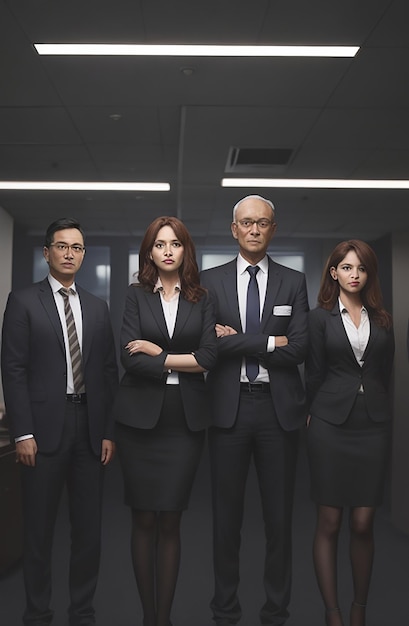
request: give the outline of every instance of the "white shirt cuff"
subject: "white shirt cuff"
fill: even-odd
[[[267,344],[267,352],[273,352],[275,349],[275,336],[269,336]]]
[[[30,434],[29,434],[15,438],[15,443],[32,438],[34,438],[34,435]]]

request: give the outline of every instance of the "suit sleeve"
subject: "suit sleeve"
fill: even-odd
[[[148,376],[159,379],[163,376],[164,368],[164,362],[167,355],[167,351],[163,351],[157,356],[150,356],[143,353],[129,354],[125,347],[129,342],[138,339],[144,339],[141,332],[140,309],[138,299],[138,291],[139,287],[129,286],[128,288],[121,332],[120,336],[121,348],[121,362],[124,368],[128,373]]]
[[[265,334],[253,335],[241,332],[236,335],[231,335],[217,339],[220,356],[257,356],[266,368],[283,367],[288,367],[300,364],[305,360],[308,344],[308,300],[304,274],[300,274],[299,282],[296,287],[292,303],[292,314],[287,333],[288,346],[276,347],[273,352],[267,352],[267,344],[269,335]]]
[[[391,378],[393,367],[395,348],[395,341],[393,327],[386,331],[387,335],[387,343],[386,348],[383,355],[383,378],[386,388],[388,389],[390,385]]]
[[[15,293],[10,293],[4,315],[2,335],[2,341],[1,364],[3,385],[7,415],[11,422],[13,436],[17,437],[34,433],[34,429],[28,385],[28,379],[30,356],[30,322],[27,308]]]
[[[328,367],[327,363],[325,335],[325,323],[319,309],[315,309],[309,313],[309,347],[305,365],[305,379],[308,404],[311,404],[317,392],[325,378]]]
[[[118,370],[115,345],[108,307],[104,302],[104,321],[105,341],[104,364],[103,373],[105,384],[105,392],[107,400],[107,413],[105,433],[105,438],[109,439],[113,439],[113,420],[112,407],[118,386]]]
[[[198,364],[206,370],[210,370],[215,366],[217,358],[217,340],[215,330],[215,319],[216,321],[214,302],[208,293],[203,299],[202,328],[200,342],[200,344],[198,348],[194,350],[194,355]]]

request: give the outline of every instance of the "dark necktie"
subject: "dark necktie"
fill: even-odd
[[[69,294],[75,292],[71,289],[61,288],[59,291],[64,299],[64,309],[65,313],[68,337],[69,348],[72,366],[74,392],[77,394],[84,392],[84,387],[82,367],[82,360],[80,347],[77,334],[72,309],[69,300]]]
[[[249,266],[245,269],[250,273],[250,279],[248,284],[246,312],[246,333],[254,334],[258,334],[260,330],[260,304],[258,284],[256,275],[260,268],[257,266]],[[257,377],[259,370],[259,363],[257,357],[246,357],[246,373],[250,382],[253,382]]]

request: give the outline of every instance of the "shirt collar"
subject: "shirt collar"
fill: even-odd
[[[66,288],[61,283],[50,274],[48,274],[48,280],[52,290],[54,294],[58,292],[62,288]],[[70,285],[69,289],[72,289],[74,293],[77,293],[75,282],[74,282]]]
[[[341,314],[346,313],[348,313],[348,311],[346,307],[343,304],[340,298],[338,298],[339,309],[340,309]],[[367,310],[364,305],[362,305],[361,312],[363,312],[366,314],[368,313]]]
[[[244,274],[246,272],[247,268],[251,264],[243,258],[240,252],[237,257],[237,271],[238,275]],[[268,257],[266,254],[257,264],[257,265],[263,273],[268,274]]]
[[[153,293],[159,292],[164,294],[165,292],[160,278],[159,276],[153,290]],[[181,290],[180,283],[175,284],[174,293],[179,293]]]

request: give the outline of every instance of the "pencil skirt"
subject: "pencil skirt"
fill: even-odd
[[[162,410],[157,425],[151,429],[140,429],[116,422],[116,443],[124,481],[124,500],[127,505],[136,510],[147,511],[179,511],[187,508],[194,479],[200,460],[205,437],[205,431],[190,431],[186,423],[179,385],[167,385]]]
[[[323,505],[340,507],[377,506],[382,503],[386,473],[388,465],[390,446],[390,422],[373,423],[366,410],[364,394],[358,394],[351,413],[343,424],[335,425],[312,416],[307,432],[307,445],[311,482],[311,497],[314,502]]]

